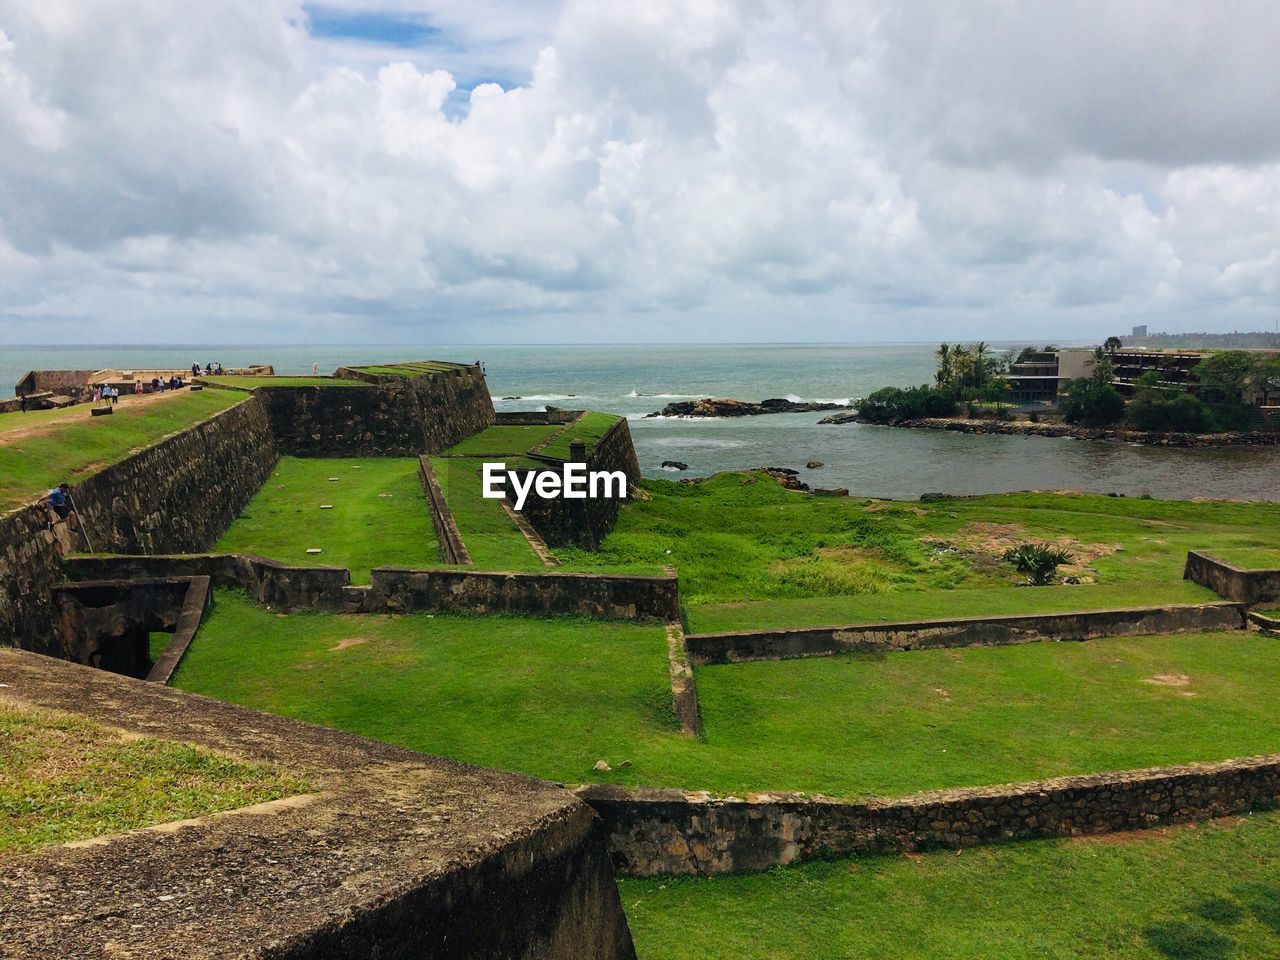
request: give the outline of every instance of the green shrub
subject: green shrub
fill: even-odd
[[[1196,397],[1186,392],[1168,392],[1161,394],[1151,391],[1141,391],[1125,412],[1128,424],[1136,429],[1150,431],[1203,432],[1211,428],[1211,419],[1208,407]]]
[[[906,388],[886,387],[872,393],[859,404],[859,412],[864,419],[874,423],[892,423],[925,417],[942,417],[954,415],[956,403],[954,394],[950,390],[924,386]]]
[[[1064,395],[1059,406],[1064,418],[1069,423],[1079,423],[1089,426],[1103,426],[1115,423],[1123,417],[1125,410],[1124,398],[1109,384],[1088,378],[1080,378],[1069,382],[1064,389]]]
[[[1029,584],[1039,586],[1047,585],[1053,582],[1058,565],[1071,562],[1071,556],[1064,551],[1045,544],[1024,543],[1005,552],[1003,559],[1013,564],[1017,570],[1027,576]]]

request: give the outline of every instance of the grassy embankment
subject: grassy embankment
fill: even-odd
[[[812,958],[962,960],[1104,957],[1120,960],[1223,960],[1280,956],[1280,812],[1186,828],[1094,840],[1044,841],[918,856],[890,856],[818,863],[766,873],[707,879],[671,878],[621,881],[619,892],[642,960],[805,960]]]
[[[842,796],[901,795],[922,790],[1273,752],[1280,748],[1280,718],[1256,692],[1280,687],[1280,647],[1265,637],[1241,632],[782,661],[699,668],[696,673],[706,735],[691,741],[675,732],[661,627],[595,621],[428,615],[385,617],[303,614],[279,617],[235,593],[221,592],[176,678],[181,688],[459,759],[572,783],[593,781],[717,790],[796,789]],[[598,775],[591,766],[607,757],[616,772]]]
[[[653,479],[643,482],[650,499],[628,504],[598,554],[563,548],[557,552],[567,569],[630,570],[641,564],[671,563],[678,568],[689,628],[698,631],[783,627],[1089,609],[1218,599],[1209,591],[1181,579],[1187,551],[1273,546],[1280,523],[1280,504],[1166,501],[1086,495],[1016,494],[949,499],[916,503],[817,497],[786,491],[764,475],[729,473],[693,485]],[[1083,583],[1039,588],[1018,587],[1019,576],[999,558],[1008,546],[1025,541],[1057,543],[1072,553],[1076,564],[1061,571]]]
[[[38,498],[63,479],[76,482],[135,451],[243,401],[246,397],[234,391],[207,390],[198,392],[182,391],[169,398],[135,403],[124,397],[111,416],[91,417],[87,404],[76,409],[82,415],[39,422],[21,419],[23,414],[6,415],[0,426],[0,510],[10,509]]]
[[[588,412],[571,424],[544,448],[537,452],[544,456],[567,460],[570,455],[570,445],[574,439],[582,439],[585,443],[587,453],[590,454],[604,434],[621,418],[617,416],[598,412]]]
[[[348,567],[354,584],[368,583],[371,569],[381,566],[424,568],[439,564],[438,546],[418,472],[418,460],[409,458],[330,459],[284,457],[272,475],[214,547],[218,551],[255,554],[293,565],[319,565]],[[320,548],[321,554],[307,554],[307,548]]]
[[[1280,549],[1260,547],[1262,548],[1215,548],[1206,552],[1214,557],[1242,569],[1262,570],[1280,568]]]
[[[0,857],[34,850],[42,847],[235,808],[298,793],[307,787],[302,779],[263,764],[245,762],[180,743],[154,738],[131,739],[89,720],[55,712],[0,705]]]
[[[243,390],[251,390],[258,387],[369,387],[373,385],[363,381],[331,377],[223,375],[205,376],[201,375],[200,380],[206,383]]]
[[[412,377],[424,374],[446,371],[455,369],[462,365],[439,361],[411,361],[407,362],[379,365],[362,366],[351,368],[372,375]]]
[[[482,498],[482,467],[485,462],[503,462],[509,470],[540,465],[525,456],[526,451],[562,430],[562,424],[542,425],[494,425],[432,457],[431,462],[443,494],[474,564],[478,569],[524,571],[544,570],[542,563],[498,500]]]

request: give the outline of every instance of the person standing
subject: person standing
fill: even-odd
[[[20,397],[20,411],[23,413],[27,412],[28,408],[28,402],[26,394],[22,394]]]

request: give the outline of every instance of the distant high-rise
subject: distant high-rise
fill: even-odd
[[[1148,326],[1144,324],[1142,325],[1135,325],[1132,329],[1132,336],[1137,337],[1146,337],[1148,334]]]

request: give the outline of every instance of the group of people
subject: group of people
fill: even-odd
[[[182,377],[175,375],[167,379],[159,378],[153,378],[151,384],[151,392],[156,393],[162,393],[168,390],[176,390],[185,386],[186,384]],[[141,392],[141,386],[139,383],[139,392]]]
[[[215,375],[222,375],[225,371],[221,363],[207,364],[204,366],[204,375],[208,376]],[[197,377],[201,375],[201,368],[199,362],[192,362],[191,369],[193,377]]]
[[[120,393],[119,388],[108,384],[100,384],[93,387],[93,403],[99,403],[104,402],[110,405],[117,404]]]

